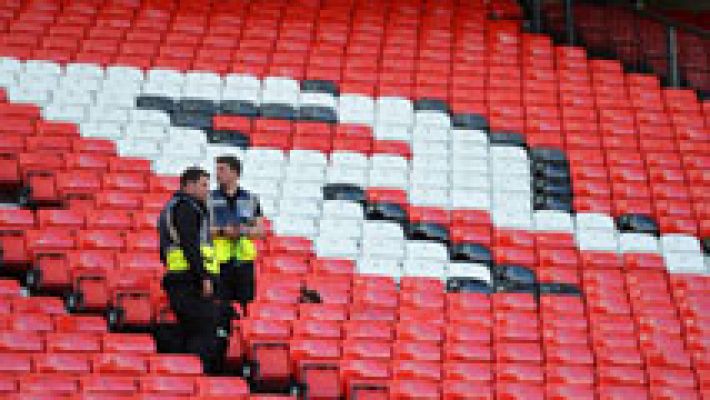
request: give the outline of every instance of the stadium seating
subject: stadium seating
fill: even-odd
[[[521,32],[518,5],[506,0],[431,2],[400,0],[378,3],[337,1],[117,2],[69,1],[63,4],[43,1],[12,2],[0,7],[0,85],[5,89],[0,107],[0,186],[22,190],[23,208],[0,209],[0,238],[3,274],[23,277],[30,295],[65,295],[68,312],[107,313],[109,319],[69,314],[58,297],[23,297],[16,281],[0,281],[0,327],[0,391],[9,398],[283,398],[250,394],[243,379],[200,377],[199,362],[191,356],[158,354],[150,335],[107,331],[144,328],[172,321],[160,281],[155,232],[157,211],[177,185],[175,174],[195,163],[212,171],[214,155],[237,154],[244,162],[243,186],[259,194],[271,231],[258,245],[256,300],[235,324],[226,362],[234,370],[246,365],[252,387],[266,392],[285,392],[294,382],[310,398],[479,399],[701,399],[708,396],[708,261],[708,109],[691,91],[662,89],[656,76],[624,74],[618,61],[588,59],[582,48],[555,46],[548,37]],[[297,304],[302,286],[319,291],[324,304]]]

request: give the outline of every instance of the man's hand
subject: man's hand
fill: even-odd
[[[223,235],[229,238],[235,239],[239,237],[240,235],[240,230],[238,226],[235,226],[231,225],[222,229],[223,233]]]
[[[210,232],[211,236],[216,237],[217,237],[221,236],[222,232],[222,228],[215,227],[211,227],[210,230]]]
[[[202,281],[202,285],[203,295],[204,297],[208,298],[213,296],[213,284],[211,279],[205,279]]]

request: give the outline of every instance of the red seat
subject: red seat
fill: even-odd
[[[46,339],[47,343],[46,346],[48,352],[53,352],[62,353],[67,352],[90,353],[95,353],[100,352],[102,348],[100,337],[97,333],[80,333],[48,333]]]
[[[163,354],[152,356],[149,360],[149,369],[151,373],[158,375],[169,375],[192,376],[200,375],[202,372],[202,366],[201,361],[197,357],[189,355],[172,355]]]
[[[32,360],[30,355],[18,353],[4,353],[0,353],[0,371],[3,375],[10,374],[20,374],[18,373],[26,374],[32,372]],[[0,388],[0,393],[3,391]]]
[[[136,393],[138,389],[137,380],[135,377],[127,376],[103,375],[88,375],[81,378],[81,389],[85,396],[99,395],[114,396],[131,396]]]
[[[134,334],[108,333],[104,335],[102,339],[103,347],[103,352],[114,353],[124,353],[147,354],[156,353],[155,344],[151,335]]]
[[[90,211],[86,213],[87,229],[105,229],[128,230],[131,226],[131,217],[129,213],[115,210],[110,211],[106,210],[104,211]]]
[[[229,377],[204,377],[197,380],[198,391],[196,392],[201,399],[210,400],[245,400],[249,399],[249,389],[245,381],[241,378]]]
[[[144,355],[124,353],[102,353],[94,356],[93,361],[94,371],[101,374],[122,375],[129,376],[131,375],[136,376],[148,373],[148,363],[147,359]]]
[[[50,396],[61,396],[72,395],[78,391],[78,379],[75,377],[56,374],[39,374],[37,375],[29,375],[24,377],[19,380],[21,392],[28,393],[37,394],[41,393]],[[23,394],[22,397],[27,398],[27,394]]]
[[[38,354],[33,357],[35,371],[44,374],[87,374],[91,372],[91,368],[88,356],[83,354],[59,353],[48,353],[46,354]]]
[[[9,352],[41,352],[44,348],[44,342],[39,332],[22,332],[0,331],[0,351]]]
[[[342,324],[340,321],[318,320],[298,320],[293,322],[293,338],[305,338],[336,339],[340,339],[342,335]]]
[[[441,388],[438,382],[433,382],[429,380],[405,379],[395,379],[390,386],[390,398],[398,400],[413,399],[440,399],[441,393]]]
[[[142,392],[148,394],[156,394],[176,396],[191,396],[195,394],[196,390],[195,379],[182,376],[145,376],[140,379],[139,384]]]

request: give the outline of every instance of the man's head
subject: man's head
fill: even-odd
[[[216,158],[216,176],[218,184],[223,187],[231,187],[236,185],[241,174],[241,163],[239,159],[233,156],[226,155]]]
[[[198,167],[192,167],[186,169],[182,174],[180,178],[180,185],[181,191],[194,197],[202,201],[206,201],[209,193],[209,173]]]

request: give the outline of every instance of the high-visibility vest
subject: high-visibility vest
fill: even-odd
[[[252,221],[255,217],[257,205],[257,200],[255,196],[244,190],[240,189],[241,198],[237,198],[237,210],[229,210],[226,198],[221,190],[216,190],[212,191],[208,203],[208,207],[210,214],[210,221],[213,226],[217,226],[229,224],[239,225]],[[222,237],[217,237],[213,238],[213,243],[215,254],[215,258],[221,263],[227,262],[233,259],[240,261],[254,261],[257,255],[257,250],[253,241],[246,236],[242,236],[238,239],[233,239]]]
[[[161,251],[163,257],[167,268],[169,272],[183,272],[189,270],[189,264],[179,243],[179,237],[172,220],[172,214],[175,206],[182,201],[186,202],[193,207],[200,213],[202,221],[199,234],[201,243],[200,248],[203,259],[203,267],[208,273],[216,275],[220,274],[220,264],[215,255],[215,250],[210,240],[209,226],[209,215],[191,198],[185,195],[176,194],[167,204],[160,214],[159,221],[159,227]]]

